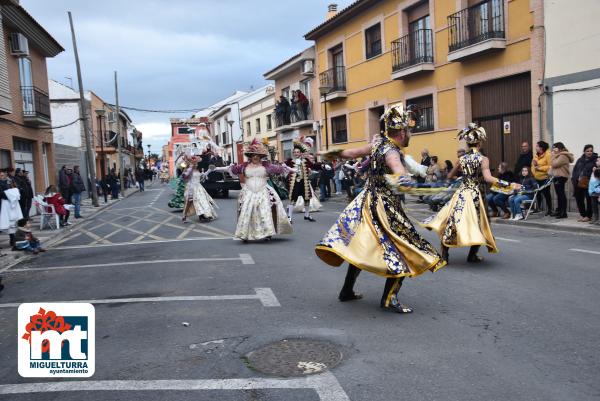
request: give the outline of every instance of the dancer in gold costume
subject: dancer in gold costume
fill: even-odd
[[[340,302],[363,298],[361,294],[355,293],[353,289],[356,279],[362,269],[386,278],[385,286],[380,305],[384,309],[400,313],[411,313],[412,309],[401,304],[396,297],[405,277],[415,277],[429,270],[434,271],[444,266],[445,262],[431,244],[421,237],[404,212],[400,196],[386,177],[392,174],[405,180],[409,173],[401,148],[407,147],[410,139],[410,127],[414,125],[414,119],[411,111],[404,111],[399,107],[393,107],[383,115],[386,128],[385,134],[375,139],[372,144],[360,148],[325,152],[324,157],[329,158],[355,158],[369,155],[369,177],[364,189],[346,208],[316,248],[317,256],[330,266],[339,266],[346,260],[349,264],[344,284],[339,296]]]
[[[448,175],[449,180],[455,177],[458,171],[462,171],[463,182],[449,202],[435,215],[426,220],[422,225],[426,228],[437,232],[441,238],[442,254],[445,260],[449,261],[449,247],[471,247],[466,261],[474,263],[480,262],[484,259],[478,255],[479,248],[484,244],[487,248],[489,253],[497,253],[498,249],[490,227],[483,195],[485,194],[485,183],[495,184],[501,187],[507,187],[511,186],[515,189],[520,189],[520,184],[510,184],[493,177],[490,172],[488,158],[480,153],[481,144],[487,139],[485,130],[471,122],[468,127],[458,132],[458,139],[466,142],[468,146],[468,152],[459,159],[454,168]]]

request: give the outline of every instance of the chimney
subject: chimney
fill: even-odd
[[[328,20],[337,15],[337,4],[333,3],[328,5],[328,10],[326,19]]]

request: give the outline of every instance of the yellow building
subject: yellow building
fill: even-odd
[[[503,160],[512,164],[518,156],[521,140],[535,141],[545,137],[540,130],[538,106],[540,91],[538,83],[542,75],[543,34],[539,28],[542,23],[542,0],[489,0],[485,1],[461,0],[358,0],[338,13],[335,5],[330,5],[328,19],[305,35],[306,40],[315,40],[320,87],[326,93],[321,98],[322,116],[326,116],[327,135],[321,138],[321,147],[346,148],[364,144],[380,130],[379,118],[385,107],[397,103],[416,104],[421,112],[408,152],[416,156],[424,148],[441,159],[455,160],[458,146],[455,133],[471,121],[477,121],[488,130],[489,138],[485,149],[494,165]]]

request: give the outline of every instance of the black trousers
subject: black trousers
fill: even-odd
[[[301,195],[304,198],[306,197],[305,190],[305,183],[303,178],[302,180],[294,182],[292,190],[290,196],[290,201],[294,203],[295,203]],[[303,199],[307,203],[310,199]]]
[[[381,307],[388,307],[395,299],[403,283],[404,277],[400,277],[398,278],[387,278],[385,284],[380,304]],[[357,278],[362,270],[353,265],[349,264],[343,287],[339,295],[340,299],[353,297],[354,293],[354,286]]]
[[[567,181],[567,177],[555,177],[553,183],[558,205],[557,206],[556,212],[559,216],[563,216],[567,214],[567,200],[565,192],[565,185]]]
[[[552,202],[550,188],[549,186],[540,192],[541,197],[539,195],[537,199],[538,203],[538,207],[542,210],[542,197],[545,199],[547,208],[547,213],[553,212],[552,211]],[[545,185],[544,184],[548,181],[544,180],[536,180],[539,186]]]
[[[579,213],[580,213],[581,217],[586,217],[591,218],[593,214],[592,209],[592,200],[590,196],[587,188],[580,188],[575,186],[574,194],[576,201]]]

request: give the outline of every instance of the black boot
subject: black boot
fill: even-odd
[[[449,248],[446,246],[442,244],[441,247],[441,254],[442,258],[446,261],[447,265],[449,262]]]
[[[380,307],[388,311],[399,313],[412,313],[413,309],[405,305],[401,304],[397,298],[397,294],[401,287],[403,282],[404,276],[399,278],[387,278],[384,289],[380,304]]]
[[[15,238],[15,234],[9,234],[9,243],[12,248],[14,248],[16,244]]]
[[[363,294],[355,293],[353,289],[357,278],[361,271],[360,269],[353,265],[349,264],[343,287],[339,294],[338,299],[343,302],[361,299]]]
[[[480,246],[478,245],[471,246],[468,256],[467,261],[467,262],[472,263],[479,263],[483,261],[483,257],[482,257],[477,254],[480,248]]]
[[[4,288],[4,285],[2,283],[2,277],[0,277],[0,290],[1,292]]]

